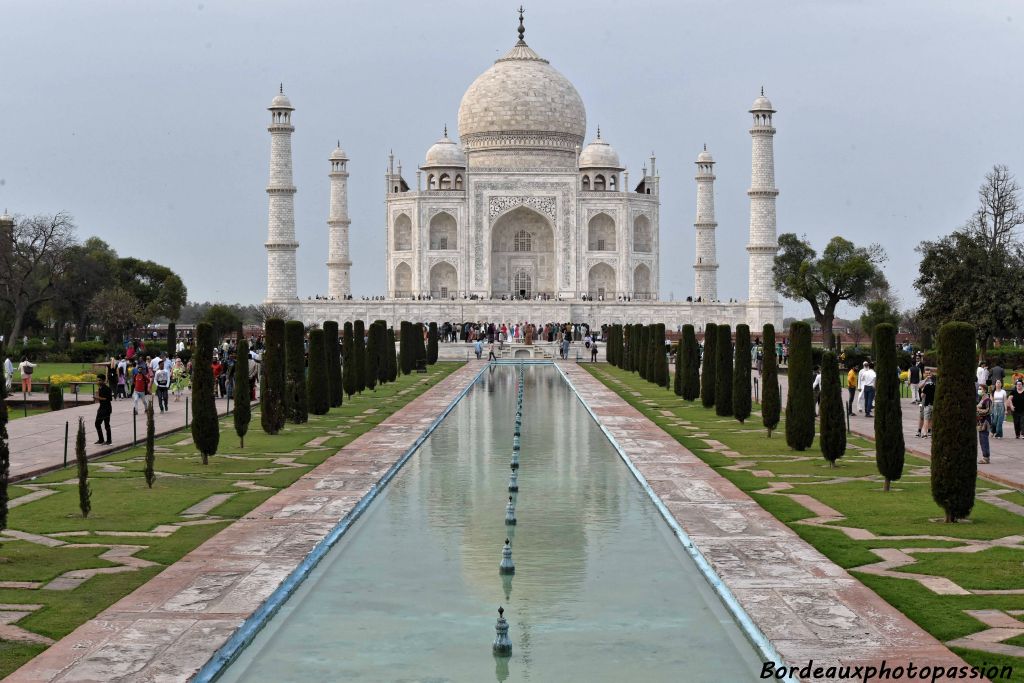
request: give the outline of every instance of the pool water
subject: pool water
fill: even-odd
[[[679,543],[651,501],[559,372],[551,365],[526,365],[516,526],[505,525],[519,366],[500,365],[489,368],[285,605],[220,679],[230,681],[673,681],[756,681],[762,661]],[[495,658],[491,651],[498,606],[504,606],[514,650],[510,658]],[[511,577],[498,574],[505,537],[511,538],[516,572]]]

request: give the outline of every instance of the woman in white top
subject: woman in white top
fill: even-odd
[[[36,364],[30,362],[27,358],[27,356],[23,356],[21,362],[18,367],[21,377],[22,389],[23,393],[32,393],[32,374]]]
[[[1006,407],[1007,393],[1004,388],[1001,380],[996,380],[992,394],[991,431],[995,438],[1003,438],[1003,427],[1006,411]]]

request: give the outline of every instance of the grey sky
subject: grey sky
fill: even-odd
[[[183,275],[192,299],[256,303],[264,297],[269,103],[282,80],[295,108],[294,158],[301,297],[326,291],[327,158],[338,138],[350,157],[352,285],[356,296],[384,293],[383,170],[392,147],[409,181],[445,123],[454,131],[459,101],[468,84],[514,43],[518,1],[174,2],[1,1],[0,75],[6,120],[0,130],[0,206],[19,213],[70,211],[83,237],[95,233],[123,254],[154,258]],[[994,162],[1024,176],[1024,95],[1019,76],[1024,17],[1019,0],[910,1],[636,2],[589,1],[528,3],[526,41],[574,83],[587,106],[589,142],[598,126],[636,178],[654,149],[662,181],[661,292],[682,299],[693,289],[694,159],[705,141],[715,158],[720,297],[745,298],[750,167],[749,106],[762,84],[775,106],[779,231],[806,233],[819,250],[833,234],[884,245],[891,257],[885,272],[906,304],[914,301],[915,245],[961,225],[976,205],[976,188]],[[787,314],[809,315],[808,307],[787,303]]]

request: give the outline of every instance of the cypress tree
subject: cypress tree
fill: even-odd
[[[247,340],[240,332],[236,355],[236,362],[234,368],[234,396],[235,406],[233,416],[234,427],[240,442],[240,447],[244,448],[244,438],[248,430],[251,419],[251,392],[249,380],[249,363],[254,362],[249,359],[249,346]]]
[[[400,341],[399,352],[400,368],[403,375],[408,375],[412,370],[414,364],[415,352],[413,348],[412,331],[412,324],[407,321],[402,321],[400,331]]]
[[[202,457],[203,465],[208,464],[209,457],[217,452],[219,441],[219,424],[214,393],[214,379],[211,365],[215,346],[214,329],[209,323],[198,323],[195,332],[195,352],[193,356],[192,397],[192,418],[191,431],[194,442]]]
[[[876,463],[879,473],[885,478],[884,491],[890,491],[890,482],[901,479],[904,464],[905,450],[900,399],[900,383],[896,352],[896,328],[892,324],[884,323],[874,326],[873,341],[876,357],[876,385],[874,423],[876,450]]]
[[[701,396],[703,407],[709,408],[715,405],[716,369],[717,324],[708,322],[705,329],[704,340],[704,346],[701,365]]]
[[[361,393],[366,387],[366,374],[367,370],[366,353],[366,332],[363,320],[356,320],[354,323],[353,352],[354,356],[355,382],[356,392]]]
[[[765,323],[762,335],[764,354],[762,374],[761,403],[762,423],[767,430],[769,439],[779,423],[781,414],[781,398],[778,377],[778,361],[776,353],[774,325]]]
[[[7,528],[7,524],[9,500],[8,484],[10,471],[9,435],[7,430],[8,412],[6,401],[6,379],[4,367],[0,364],[0,532]],[[0,352],[4,348],[0,344]]]
[[[656,325],[653,324],[645,326],[647,343],[647,370],[646,379],[652,383],[658,383],[657,370],[657,358],[659,343],[657,339],[657,332]]]
[[[938,335],[938,365],[941,370],[941,376],[936,386],[931,454],[931,488],[933,500],[945,511],[945,522],[951,523],[968,517],[974,505],[977,471],[978,436],[976,427],[975,380],[975,327],[967,323],[954,321],[941,326]]]
[[[145,459],[144,474],[147,487],[152,488],[155,478],[155,423],[153,403],[151,400],[146,403],[146,426],[145,449]]]
[[[647,379],[647,373],[649,365],[649,340],[648,327],[645,325],[640,325],[638,332],[638,348],[637,371],[638,375],[643,379]]]
[[[733,406],[733,414],[741,424],[751,415],[751,368],[752,362],[751,353],[750,330],[747,324],[739,324],[736,329],[735,360],[732,394]]]
[[[354,358],[354,330],[352,322],[344,322],[343,351],[343,382],[344,392],[350,399],[356,392],[356,364]]]
[[[844,455],[846,448],[846,440],[845,407],[843,401],[837,357],[835,353],[826,350],[822,355],[820,405],[820,426],[819,445],[823,456],[829,463],[830,468],[835,466],[835,461]]]
[[[341,371],[339,327],[337,321],[325,321],[323,325],[325,337],[325,350],[327,361],[328,390],[331,407],[340,407],[343,403],[344,390]]]
[[[681,334],[677,344],[675,358],[675,366],[673,382],[673,390],[676,395],[682,397],[685,372],[683,367],[686,366],[688,361],[684,361],[684,341]]]
[[[286,417],[289,422],[299,425],[308,421],[308,411],[306,381],[306,361],[304,344],[305,332],[303,323],[297,320],[287,321],[285,328],[285,407]]]
[[[715,400],[716,414],[720,416],[729,416],[733,414],[733,346],[730,325],[719,325],[716,329],[717,336],[716,345],[716,357],[717,361],[715,387]]]
[[[815,406],[813,398],[813,376],[811,340],[811,328],[806,322],[793,322],[790,331],[790,352],[788,378],[788,390],[785,431],[788,445],[799,452],[805,450],[813,444],[815,429]]]
[[[624,327],[620,324],[613,325],[614,335],[614,350],[615,366],[622,369],[624,348]]]
[[[388,360],[387,372],[388,370],[388,381],[393,382],[397,380],[398,371],[398,367],[395,336],[393,327],[386,329],[387,341],[387,351],[386,355]]]
[[[668,365],[668,355],[665,342],[666,336],[666,326],[662,323],[657,323],[657,355],[656,362],[659,385],[669,389],[671,388],[670,375]]]
[[[79,417],[76,439],[76,454],[77,472],[79,496],[79,503],[83,518],[87,518],[91,508],[91,488],[88,479],[88,462],[86,452],[86,435],[83,417]]]
[[[377,319],[371,327],[371,335],[376,333],[377,367],[377,378],[378,384],[383,385],[389,381],[389,364],[387,343],[388,341],[388,330],[386,321]]]
[[[325,341],[326,337],[323,329],[312,329],[309,334],[309,352],[307,390],[307,400],[309,411],[315,415],[322,415],[327,414],[330,408],[330,402],[327,367],[327,354]]]
[[[427,364],[432,365],[436,363],[438,358],[438,327],[436,322],[429,323],[427,355]]]
[[[367,341],[365,371],[365,385],[367,389],[375,390],[377,380],[379,373],[379,339],[377,335],[377,323],[371,323],[367,331]]]
[[[283,428],[285,419],[283,400],[284,398],[284,320],[276,318],[265,320],[264,331],[264,349],[261,359],[261,425],[264,432],[272,435],[277,433]]]
[[[688,324],[683,326],[682,336],[680,342],[683,369],[682,370],[682,384],[681,395],[684,400],[691,401],[696,400],[700,395],[699,350],[695,335],[694,325]]]
[[[619,361],[619,367],[627,372],[632,370],[631,354],[633,341],[631,325],[625,324],[622,330],[622,355]]]

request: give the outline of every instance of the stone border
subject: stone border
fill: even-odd
[[[262,608],[339,526],[348,525],[364,498],[377,492],[440,420],[437,405],[453,406],[486,367],[467,363],[293,483],[177,561],[148,582],[78,628],[4,679],[12,683],[58,681],[65,683],[105,682],[115,680],[189,680],[198,673],[236,632]]]
[[[802,667],[813,659],[816,666],[880,666],[883,661],[891,668],[908,664],[971,668],[962,659],[814,548],[744,493],[584,369],[570,362],[560,366],[584,404],[632,463],[747,613],[788,665]]]

